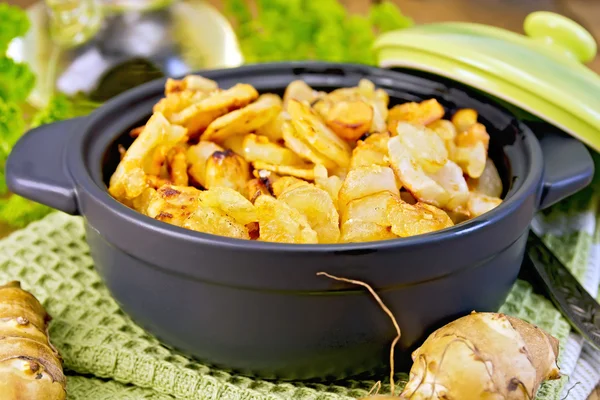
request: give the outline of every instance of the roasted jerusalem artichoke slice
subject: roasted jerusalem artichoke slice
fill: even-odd
[[[185,142],[187,138],[185,129],[179,126],[171,125],[161,113],[154,113],[139,135],[128,149],[111,177],[108,190],[110,194],[118,200],[129,203],[142,194],[145,189],[149,187],[147,180],[147,174],[160,172],[162,165],[156,165],[156,155],[161,163],[166,162],[166,153],[178,144]]]
[[[207,160],[205,168],[205,188],[210,189],[216,187],[228,187],[238,191],[246,196],[246,185],[250,178],[250,166],[242,157],[234,153],[230,150],[214,152]]]
[[[269,94],[264,94],[259,97],[257,101],[220,117],[211,122],[201,137],[201,141],[209,141],[222,142],[230,136],[247,134],[263,126],[275,118],[281,112],[281,100],[277,95]]]
[[[333,201],[328,193],[312,184],[289,185],[277,198],[298,211],[306,217],[311,227],[317,234],[319,243],[336,243],[340,237],[339,220],[339,215]]]
[[[166,185],[157,190],[149,202],[147,209],[147,216],[174,225],[201,232],[243,239],[250,239],[246,224],[253,222],[257,219],[253,205],[240,194],[231,189],[223,188],[218,188],[206,191],[201,191],[192,187],[185,187]]]
[[[181,225],[184,228],[200,232],[240,239],[250,240],[250,234],[247,227],[239,223],[232,217],[223,212],[219,209],[203,205],[199,205]]]
[[[319,188],[326,191],[330,196],[337,210],[339,211],[339,202],[338,204],[339,192],[343,184],[343,180],[339,176],[333,175],[329,176],[329,173],[326,168],[322,165],[316,165],[314,169],[315,177],[315,185]]]
[[[449,210],[457,210],[462,208],[467,203],[469,196],[469,189],[466,181],[464,177],[463,172],[459,166],[452,161],[448,160],[445,165],[436,172],[428,175],[448,193],[449,197],[447,202],[444,207]]]
[[[388,166],[389,164],[387,159],[388,149],[387,143],[388,143],[390,136],[388,132],[383,133],[376,133],[369,136],[363,140],[358,140],[355,148],[353,149],[350,167],[352,169],[361,166],[370,166],[375,165]]]
[[[396,131],[398,122],[404,122],[419,125],[426,126],[435,122],[443,118],[445,111],[442,105],[436,99],[430,99],[419,103],[413,102],[406,103],[394,106],[389,110],[388,119],[388,127],[393,135],[402,133]]]
[[[249,162],[261,161],[267,163],[277,165],[287,165],[291,166],[304,164],[304,160],[291,150],[276,143],[271,142],[267,137],[253,134],[248,134],[243,138],[242,149],[244,158]]]
[[[388,143],[388,151],[390,163],[395,173],[402,184],[414,197],[421,201],[440,207],[444,207],[450,199],[449,193],[438,183],[426,173],[417,161],[408,146],[405,146],[399,136],[390,139]]]
[[[482,174],[478,179],[469,178],[467,182],[468,185],[471,190],[484,194],[491,197],[495,197],[499,198],[502,194],[503,190],[503,184],[498,171],[492,160],[488,158],[486,161],[486,165]]]
[[[318,243],[318,235],[311,227],[306,217],[297,210],[291,207],[283,201],[278,200],[270,196],[262,195],[257,198],[255,202],[260,228],[260,233],[259,240],[271,242],[306,244],[314,244]]]
[[[287,175],[303,179],[309,181],[314,181],[314,166],[310,164],[296,165],[277,165],[268,163],[261,161],[257,161],[253,163],[254,169],[271,171],[281,175]]]
[[[297,178],[292,176],[284,176],[276,179],[272,184],[272,192],[276,198],[278,197],[285,191],[299,185],[309,185],[309,183],[302,179]]]
[[[51,319],[44,308],[34,296],[22,289],[19,282],[13,281],[0,287],[0,398],[4,400],[37,399],[42,400],[66,400],[66,379],[63,373],[61,357],[49,341],[48,334],[48,323]]]
[[[153,108],[153,112],[161,112],[168,119],[173,115],[180,112],[186,108],[207,98],[213,94],[219,91],[218,85],[215,81],[196,75],[187,75],[183,80],[168,79],[165,86],[165,97],[158,102]]]
[[[341,233],[340,242],[345,243],[368,242],[375,241],[396,239],[398,236],[394,234],[389,226],[383,226],[372,222],[355,219],[351,219],[344,222],[341,227]]]
[[[301,157],[313,163],[322,165],[327,168],[334,168],[338,165],[333,161],[322,154],[301,137],[290,122],[287,121],[282,124],[282,133],[285,146],[290,149]]]
[[[244,107],[259,97],[255,88],[247,84],[237,84],[229,89],[216,92],[207,97],[172,115],[169,119],[171,123],[182,126],[188,129],[189,137],[196,138],[214,121],[218,118],[234,110]]]
[[[188,148],[186,156],[188,164],[188,173],[197,183],[206,188],[206,165],[209,158],[216,152],[224,152],[224,149],[220,146],[212,142],[199,142],[199,143]]]
[[[308,105],[292,99],[288,106],[288,111],[291,117],[292,123],[298,135],[321,154],[333,161],[339,166],[346,167],[350,164],[351,150],[349,144],[335,134]]]
[[[214,208],[219,209],[236,220],[240,224],[245,225],[258,221],[257,214],[254,205],[237,191],[226,187],[216,187],[209,190],[202,191],[199,196],[202,204]]]
[[[486,165],[487,155],[483,142],[477,142],[475,145],[467,147],[462,147],[456,146],[454,150],[452,159],[472,178],[478,178],[482,175]]]
[[[365,102],[361,101],[345,101],[335,103],[330,109],[326,116],[326,124],[332,130],[341,138],[350,141],[355,141],[368,132],[371,127],[373,119],[373,108]]]
[[[188,75],[181,80],[179,80],[168,78],[165,87],[165,95],[172,93],[178,93],[183,91],[198,92],[204,92],[209,93],[219,89],[217,82],[207,78],[197,75]]]
[[[319,96],[318,92],[314,90],[302,80],[296,80],[289,83],[284,93],[283,100],[283,106],[286,111],[289,103],[292,99],[297,101],[306,102],[310,104],[314,102]]]
[[[154,192],[149,194],[150,198],[147,200],[146,211],[146,215],[152,218],[175,225],[182,226],[184,222],[199,205],[199,198],[201,191],[192,187],[182,186],[164,185]]]
[[[479,216],[493,209],[502,203],[502,201],[500,198],[488,196],[484,194],[476,192],[471,192],[467,204],[467,209],[469,213],[472,218]]]
[[[349,171],[349,172],[340,189],[338,197],[338,204],[342,214],[350,201],[368,196],[374,194],[382,192],[388,192],[395,196],[399,196],[399,189],[393,171],[389,167],[375,166],[368,167],[364,166]]]
[[[408,237],[432,232],[447,228],[454,225],[452,221],[446,212],[434,206],[424,203],[417,203],[413,205],[404,202],[400,200],[388,203],[388,216],[391,227],[391,231],[399,237]]]

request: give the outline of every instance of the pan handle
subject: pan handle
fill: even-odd
[[[544,157],[544,174],[538,209],[545,209],[588,186],[593,179],[594,171],[594,162],[586,146],[576,139],[560,132],[549,130],[538,136]]]
[[[77,126],[83,125],[85,118],[75,118],[38,127],[29,131],[21,137],[11,152],[7,160],[5,169],[7,186],[11,192],[18,195],[73,215],[78,213],[78,208],[74,184],[66,167],[65,156],[67,146]]]

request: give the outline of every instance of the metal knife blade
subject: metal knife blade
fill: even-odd
[[[600,350],[600,305],[581,285],[565,266],[534,232],[530,231],[527,246],[527,253],[535,270],[541,279],[544,287],[551,300],[576,331],[580,333],[595,349]]]

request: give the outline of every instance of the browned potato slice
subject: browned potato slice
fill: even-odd
[[[347,206],[342,215],[342,221],[355,220],[359,220],[374,223],[386,227],[390,225],[387,213],[388,213],[388,205],[393,201],[395,202],[398,197],[388,192],[381,192],[350,201]]]
[[[450,199],[450,196],[444,188],[424,172],[421,166],[414,160],[409,148],[402,143],[400,135],[389,139],[388,147],[390,163],[395,173],[404,186],[414,197],[423,202],[435,205],[439,207],[444,207]]]
[[[233,238],[249,240],[250,236],[248,228],[235,221],[235,219],[223,213],[221,210],[206,206],[200,206],[183,222],[182,227],[192,230],[205,233],[229,237]]]
[[[459,165],[466,174],[467,174],[472,178],[479,178],[483,173],[486,166],[487,154],[483,143],[479,142],[472,147],[456,147],[453,153],[453,161]]]
[[[350,141],[355,141],[368,132],[372,124],[373,116],[373,110],[371,106],[364,102],[360,101],[345,101],[335,103],[328,112],[326,119],[327,126],[341,138]]]
[[[319,152],[335,162],[338,166],[347,167],[350,163],[351,149],[348,143],[341,139],[327,127],[325,123],[316,115],[310,107],[295,100],[291,100],[288,106],[288,110],[292,119],[292,123],[298,134],[302,138]]]
[[[254,205],[237,191],[227,187],[214,187],[214,188],[201,192],[200,197],[201,202],[205,205],[219,210],[236,220],[239,224],[246,225],[252,222],[257,222],[258,220]]]
[[[180,125],[188,129],[189,137],[196,137],[206,129],[214,121],[218,118],[232,111],[244,107],[259,97],[255,88],[250,85],[244,84],[237,84],[231,88],[215,93],[204,99],[187,107],[181,111],[171,116],[170,121],[175,124]]]
[[[278,144],[270,142],[268,138],[264,136],[260,136],[253,134],[247,134],[244,138],[242,146],[244,158],[249,162],[260,161],[271,164],[280,165],[299,165],[304,164],[304,160],[302,159],[292,151]]]
[[[423,203],[419,203],[412,205],[398,200],[389,204],[388,211],[388,216],[392,226],[391,231],[400,237],[408,237],[428,233],[450,227],[454,225],[447,213],[437,207]]]
[[[309,185],[309,183],[301,179],[296,178],[292,176],[284,176],[275,180],[272,184],[272,192],[275,197],[279,197],[283,192],[293,187],[300,185]]]
[[[186,130],[178,126],[172,126],[161,113],[155,113],[148,121],[143,130],[128,149],[111,177],[109,184],[109,193],[118,200],[123,201],[130,201],[140,195],[148,186],[146,175],[153,171],[148,171],[153,164],[154,158],[154,154],[159,147],[162,151],[166,151],[178,144],[186,141]]]
[[[277,116],[264,125],[256,129],[256,134],[259,135],[268,137],[272,142],[278,142],[283,140],[283,125],[286,121],[286,119],[283,112],[280,112]]]
[[[207,189],[218,187],[227,187],[236,190],[246,196],[246,184],[250,177],[250,171],[249,164],[241,157],[229,150],[213,153],[206,162],[205,183]]]
[[[344,243],[377,241],[395,239],[399,237],[391,232],[391,227],[382,226],[372,222],[351,219],[342,224],[340,242]]]
[[[484,194],[475,192],[471,192],[467,205],[467,208],[472,218],[477,217],[491,210],[501,204],[502,200],[498,198],[488,196]]]
[[[473,109],[459,109],[453,116],[451,120],[455,127],[458,133],[461,133],[466,131],[473,125],[477,123],[478,117],[478,113]]]
[[[277,198],[284,202],[304,215],[312,228],[317,234],[319,243],[336,243],[340,237],[339,222],[339,215],[331,198],[328,193],[310,184],[288,186]]]
[[[446,164],[434,174],[430,174],[431,178],[444,188],[449,195],[449,199],[445,206],[446,209],[451,210],[455,210],[464,207],[469,197],[469,190],[461,168],[449,159]]]
[[[389,133],[379,133],[373,134],[364,140],[359,140],[356,147],[353,149],[350,167],[352,169],[361,166],[367,166],[376,165],[387,166],[390,164],[387,160],[387,143],[389,140]]]
[[[314,179],[314,165],[299,165],[295,166],[281,165],[275,165],[267,163],[261,161],[257,161],[253,163],[254,169],[261,169],[269,171],[275,172],[281,175],[288,175],[311,181],[315,180]]]
[[[201,192],[193,187],[165,185],[153,193],[148,193],[151,197],[146,200],[147,205],[146,210],[148,216],[152,218],[178,226],[182,226],[185,221],[196,208],[200,207],[199,196]]]
[[[345,208],[350,201],[368,196],[374,194],[387,191],[393,195],[399,196],[399,189],[392,169],[388,167],[376,166],[365,167],[365,166],[350,170],[339,191],[338,204],[343,213]]]
[[[192,91],[211,92],[219,89],[217,82],[201,76],[197,75],[188,75],[181,80],[176,80],[168,77],[165,87],[165,95],[185,91]]]
[[[201,141],[212,141],[221,142],[227,138],[234,135],[244,135],[257,129],[274,119],[281,110],[281,100],[278,96],[271,94],[264,94],[259,97],[257,101],[220,117],[211,122],[201,137]]]
[[[300,137],[291,123],[285,122],[282,127],[283,129],[283,136],[285,145],[290,149],[301,157],[316,164],[320,164],[328,168],[334,168],[337,164],[320,153]]]
[[[314,244],[318,243],[318,235],[311,227],[306,217],[298,211],[287,204],[270,196],[260,195],[255,202],[255,206],[257,211],[260,228],[260,233],[259,240],[270,242],[295,243]]]
[[[222,142],[223,148],[232,150],[235,153],[243,157],[244,157],[244,144],[243,146],[245,136],[241,135],[235,135],[229,137]],[[212,142],[199,142],[202,143],[214,143]]]
[[[503,191],[503,184],[497,169],[492,160],[488,158],[486,161],[486,165],[482,174],[478,179],[469,178],[467,182],[470,190],[478,192],[491,197],[500,197]]]
[[[206,165],[209,158],[216,152],[222,152],[225,150],[216,144],[211,142],[199,142],[199,143],[189,148],[186,154],[189,166],[188,173],[195,181],[204,187],[206,187]]]
[[[445,111],[442,105],[435,99],[431,99],[417,103],[413,102],[396,105],[389,110],[388,119],[388,127],[391,132],[395,134],[398,122],[406,122],[418,125],[428,125],[444,117]]]

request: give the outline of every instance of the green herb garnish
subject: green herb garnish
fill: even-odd
[[[255,13],[251,8],[248,1],[240,0],[226,0],[226,12],[233,21],[243,55],[248,63],[291,60],[306,60],[315,59],[327,61],[359,63],[373,65],[377,61],[371,48],[377,33],[397,29],[405,28],[413,24],[412,20],[401,13],[397,6],[387,1],[371,5],[368,16],[351,15],[338,0],[257,0]]]

